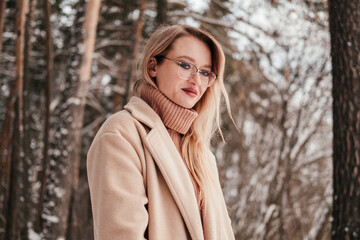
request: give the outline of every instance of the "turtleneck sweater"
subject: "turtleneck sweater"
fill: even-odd
[[[181,142],[182,138],[189,130],[191,125],[198,115],[198,113],[194,110],[185,108],[175,103],[165,96],[160,90],[149,85],[143,85],[140,90],[141,98],[158,114],[165,126],[180,155],[182,156],[181,151]],[[199,208],[200,214],[202,215],[199,198],[199,188],[189,170],[188,172],[193,185]],[[185,163],[184,163],[187,169],[188,169]]]
[[[143,85],[140,91],[141,97],[159,116],[167,129],[169,134],[178,150],[181,154],[181,139],[183,135],[187,133],[191,125],[198,115],[196,111],[192,109],[188,109],[181,106],[175,103],[165,96],[160,90],[149,85]]]

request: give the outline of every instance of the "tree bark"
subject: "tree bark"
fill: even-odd
[[[3,198],[1,203],[0,212],[1,216],[7,216],[8,212],[8,206],[10,191],[10,177],[12,148],[13,126],[13,121],[15,113],[14,112],[14,103],[16,98],[14,88],[14,86],[11,90],[10,95],[7,101],[7,105],[6,109],[5,118],[3,122],[1,133],[0,150],[0,174],[1,172],[0,179],[1,179],[0,186],[0,194]],[[0,229],[6,229],[7,220],[4,218],[0,218]],[[0,240],[4,239],[4,232],[0,232]]]
[[[122,104],[122,107],[124,107],[128,100],[129,96],[131,96],[131,87],[133,84],[135,80],[136,74],[136,66],[137,58],[139,51],[140,45],[142,38],[142,31],[144,23],[144,12],[146,8],[146,6],[147,0],[141,0],[139,17],[137,23],[135,31],[135,40],[133,48],[132,56],[132,60],[130,76],[127,80],[126,84],[125,93]]]
[[[75,171],[73,179],[73,186],[77,187],[78,183],[78,170],[80,159],[81,135],[81,130],[83,126],[83,120],[86,101],[86,97],[88,93],[88,86],[91,73],[91,65],[93,58],[94,47],[96,38],[96,31],[98,22],[99,12],[101,0],[90,0],[87,5],[86,9],[86,13],[84,25],[84,48],[85,50],[82,57],[82,62],[80,67],[79,76],[79,83],[76,94],[75,98],[78,99],[80,104],[73,104],[74,122],[73,129],[74,127],[74,133],[75,149],[74,153],[75,167]]]
[[[52,97],[52,84],[54,72],[54,50],[52,33],[51,29],[52,29],[50,18],[51,14],[51,8],[50,4],[48,0],[43,0],[44,22],[45,26],[46,38],[46,55],[47,69],[45,91],[45,105],[44,128],[44,135],[43,139],[44,145],[43,151],[42,168],[41,172],[39,174],[38,179],[40,183],[39,204],[37,208],[37,215],[35,219],[34,226],[37,232],[40,232],[41,224],[41,217],[43,206],[43,204],[47,182],[47,178],[49,162],[49,157],[48,153],[49,147],[50,118],[50,105]]]
[[[31,139],[32,131],[30,126],[32,117],[31,110],[31,87],[30,62],[32,49],[33,25],[35,17],[35,12],[36,8],[37,0],[29,0],[29,11],[26,15],[25,32],[24,40],[26,44],[24,46],[24,62],[23,93],[22,91],[23,97],[23,133],[22,146],[24,154],[22,159],[23,163],[22,181],[23,211],[23,220],[24,224],[22,225],[21,234],[21,239],[27,239],[29,234],[29,227],[32,227],[32,218],[31,214],[33,207],[33,197],[32,191],[33,183],[30,179],[29,169],[36,164],[35,159],[32,154],[31,143]]]
[[[4,25],[5,19],[6,0],[0,0],[0,36],[3,36]],[[2,45],[2,37],[0,37],[0,60],[1,62]]]
[[[73,157],[74,145],[73,132],[74,114],[72,111],[72,105],[77,103],[75,89],[79,82],[78,72],[80,61],[80,44],[82,37],[82,24],[84,17],[84,11],[85,1],[81,0],[74,2],[68,2],[70,6],[74,9],[74,21],[72,26],[63,26],[59,29],[64,33],[64,50],[58,62],[60,69],[63,65],[66,70],[64,77],[64,88],[59,92],[57,97],[59,102],[51,111],[51,127],[51,132],[49,144],[49,164],[48,168],[49,174],[47,174],[46,187],[41,216],[41,230],[42,238],[47,239],[51,239],[66,238],[69,216],[69,210],[70,200],[73,178],[74,166]]]
[[[168,5],[167,0],[157,0],[156,3],[157,14],[155,18],[155,27],[159,26],[163,24],[167,23],[167,17]]]
[[[359,22],[360,16],[360,1],[356,0],[329,0],[329,17],[331,40],[332,70],[333,80],[333,168],[333,185],[334,189],[333,198],[333,207],[332,216],[333,218],[331,235],[333,239],[359,239],[360,235],[360,125],[360,26]]]
[[[88,87],[91,74],[91,66],[93,58],[94,49],[96,37],[96,32],[101,2],[101,0],[91,0],[87,3],[86,10],[85,21],[83,26],[84,40],[84,54],[83,52],[79,73],[79,84],[75,95],[76,103],[72,106],[73,118],[73,139],[75,147],[74,146],[73,157],[74,167],[70,206],[69,224],[68,228],[67,239],[81,239],[79,225],[79,219],[81,222],[81,216],[78,216],[77,207],[81,208],[81,199],[77,197],[80,193],[78,192],[79,178],[79,171],[81,155],[81,148],[82,136],[81,131],[83,127],[84,114],[85,112],[86,97],[88,93]]]
[[[22,185],[23,161],[24,156],[23,147],[23,88],[24,66],[24,47],[26,43],[25,40],[25,31],[26,15],[29,10],[29,0],[17,1],[16,31],[17,35],[16,40],[16,85],[15,116],[14,122],[13,143],[12,159],[10,179],[10,196],[9,200],[5,238],[9,240],[20,238],[20,232],[26,223],[23,220],[23,203],[20,199],[22,197]]]

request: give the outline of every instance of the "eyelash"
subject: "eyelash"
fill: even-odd
[[[185,69],[190,69],[190,66],[192,66],[188,63],[179,61],[179,66],[180,66]],[[210,74],[210,72],[206,70],[199,70],[200,74],[201,74],[206,77],[208,77]]]
[[[179,62],[179,64],[182,68],[189,69],[190,69],[190,67],[191,65],[185,62]]]

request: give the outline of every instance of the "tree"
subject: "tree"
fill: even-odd
[[[0,5],[0,36],[4,35],[3,34],[5,18],[5,14],[6,2],[5,0],[1,0]],[[2,36],[0,39],[0,55],[1,57],[2,47]]]
[[[329,17],[331,41],[332,70],[333,80],[333,132],[334,136],[333,145],[333,185],[334,189],[333,198],[333,206],[332,239],[359,239],[360,235],[360,57],[360,27],[359,23],[360,15],[360,1],[356,0],[329,0]]]
[[[79,172],[81,159],[81,151],[82,135],[81,131],[83,127],[86,99],[87,94],[88,96],[88,87],[91,74],[91,68],[93,57],[99,13],[101,2],[101,0],[92,0],[87,3],[86,8],[85,20],[83,25],[84,39],[84,50],[79,72],[79,81],[74,98],[78,101],[72,106],[73,120],[74,118],[73,125],[72,136],[75,146],[71,155],[73,163],[73,176],[71,192],[71,198],[69,206],[70,207],[69,224],[67,231],[67,239],[81,239],[80,233],[81,226],[78,224],[82,217],[76,210],[81,209],[81,198],[75,196],[81,196],[78,194],[79,178]]]
[[[137,21],[135,30],[134,39],[134,43],[132,52],[132,56],[130,77],[126,79],[125,95],[124,96],[122,106],[123,108],[129,99],[130,93],[132,93],[131,88],[133,85],[136,79],[136,64],[138,57],[140,46],[140,45],[142,38],[142,31],[144,23],[144,11],[146,10],[146,6],[147,0],[141,0],[139,12],[139,17]]]
[[[59,102],[54,107],[52,114],[50,125],[49,154],[49,166],[46,183],[46,187],[40,224],[42,237],[43,239],[65,238],[68,227],[70,205],[73,182],[73,177],[75,172],[74,157],[75,146],[74,142],[74,119],[73,106],[80,103],[76,97],[76,90],[79,83],[79,69],[81,60],[80,49],[81,45],[79,44],[82,40],[82,28],[83,22],[85,1],[81,0],[76,2],[63,2],[62,4],[75,10],[72,13],[74,17],[73,24],[63,24],[59,30],[61,31],[65,48],[62,49],[62,57],[55,59],[58,69],[66,69],[64,76],[65,85],[62,91],[57,92],[53,91],[54,97]],[[59,15],[68,16],[63,11]],[[51,100],[53,105],[55,100]]]
[[[44,143],[42,161],[42,170],[39,174],[38,179],[40,183],[39,198],[39,203],[37,208],[36,217],[34,222],[34,226],[37,231],[40,232],[41,222],[42,206],[45,194],[46,185],[47,181],[47,171],[49,164],[49,157],[48,153],[49,147],[50,118],[50,106],[52,95],[52,86],[51,84],[53,80],[54,70],[54,50],[50,19],[51,13],[51,7],[49,1],[44,1],[43,6],[44,17],[44,21],[46,36],[46,63],[47,61],[46,69],[45,92],[45,110],[43,136],[44,134],[43,141]]]
[[[167,22],[167,18],[168,4],[167,0],[157,0],[156,3],[156,9],[157,14],[155,18],[155,26],[160,26],[162,24],[166,24]]]
[[[15,100],[14,109],[15,113],[14,124],[14,128],[12,141],[13,145],[10,179],[10,195],[8,205],[8,211],[6,225],[6,231],[5,238],[10,240],[17,239],[21,236],[21,231],[25,225],[21,200],[22,194],[22,184],[21,176],[23,172],[23,162],[24,156],[23,141],[24,137],[23,124],[23,90],[24,68],[24,49],[26,44],[25,39],[25,30],[26,16],[29,10],[29,1],[18,1],[16,21],[16,30],[17,34],[16,43],[16,70],[15,81],[16,85],[15,90]]]

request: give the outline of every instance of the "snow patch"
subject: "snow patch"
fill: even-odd
[[[58,198],[62,198],[64,196],[65,192],[65,190],[58,187],[55,187],[54,190],[55,193]]]
[[[72,97],[68,99],[67,102],[69,104],[80,105],[81,103],[81,102],[80,98],[74,97]]]
[[[29,231],[28,236],[29,240],[41,240],[42,238],[41,234],[36,233],[33,229],[30,228]]]
[[[52,216],[44,214],[42,214],[42,218],[48,221],[53,223],[57,223],[59,222],[59,218],[56,216]]]

